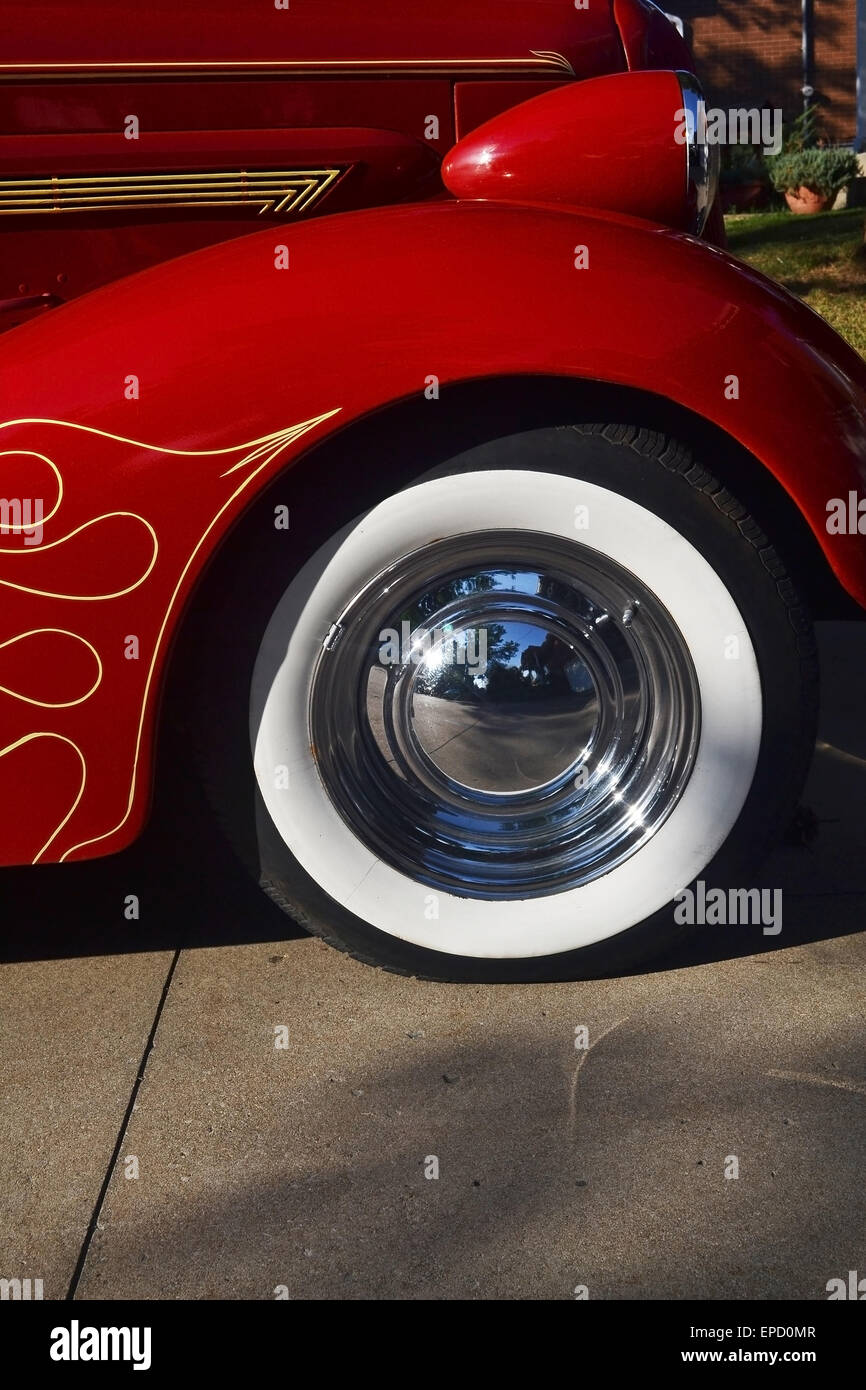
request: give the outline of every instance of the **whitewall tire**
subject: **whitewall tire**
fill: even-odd
[[[812,630],[778,556],[742,506],[675,441],[624,425],[531,430],[472,449],[339,523],[282,585],[272,573],[265,594],[253,561],[232,602],[245,616],[249,674],[239,661],[224,718],[233,728],[245,698],[246,766],[258,808],[255,835],[262,886],[302,925],[365,960],[409,973],[449,979],[507,980],[586,976],[625,969],[667,948],[682,931],[674,919],[674,897],[697,880],[742,887],[794,809],[811,753],[817,704]],[[236,791],[223,790],[222,818],[249,823]],[[215,662],[207,680],[221,683]]]
[[[697,549],[658,516],[617,493],[562,475],[513,470],[470,473],[424,482],[390,497],[350,527],[335,551],[330,544],[312,558],[288,588],[267,627],[253,681],[256,779],[271,819],[290,852],[333,900],[379,930],[421,947],[458,956],[519,958],[573,951],[622,932],[664,906],[699,873],[725,841],[745,803],[757,762],[762,726],[762,695],[757,665],[745,621],[719,577]],[[480,537],[517,531],[557,537],[576,550],[584,547],[613,559],[655,595],[681,633],[697,677],[701,727],[687,782],[658,830],[611,870],[573,888],[527,898],[465,897],[413,878],[379,856],[335,806],[311,746],[309,709],[313,676],[329,633],[356,596],[379,574],[390,575],[403,557],[429,548],[429,538],[454,538],[467,549]],[[563,750],[563,771],[580,769],[578,741]],[[575,518],[590,521],[586,529],[575,531]],[[528,702],[523,723],[532,722],[533,712]],[[515,744],[530,737],[517,727]]]

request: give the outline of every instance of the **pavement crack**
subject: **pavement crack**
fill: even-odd
[[[815,1074],[786,1070],[771,1070],[766,1074],[775,1078],[815,1085],[827,1086],[844,1090],[856,1094],[866,1095],[866,1085],[843,1078],[835,1078],[825,1077]]]
[[[611,1024],[598,1035],[588,1048],[580,1052],[572,1078],[569,1095],[569,1105],[568,1109],[569,1119],[568,1129],[571,1136],[576,1128],[576,1099],[578,1082],[581,1070],[590,1053],[605,1037],[628,1021],[629,1016],[626,1017]]]
[[[150,1056],[154,1048],[156,1034],[181,952],[179,948],[174,954],[167,973],[135,1079],[106,1172],[98,1194],[66,1295],[66,1301],[74,1300],[95,1232],[104,1229],[100,1217],[110,1183],[118,1161]]]

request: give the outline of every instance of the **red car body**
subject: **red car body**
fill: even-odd
[[[351,455],[354,429],[377,417],[383,424],[434,375],[443,389],[532,380],[640,394],[727,441],[794,504],[843,590],[866,607],[866,557],[860,536],[827,534],[827,500],[863,488],[866,477],[866,368],[818,317],[710,243],[678,230],[652,203],[672,204],[669,145],[641,132],[641,96],[691,64],[687,49],[654,6],[627,0],[577,10],[556,0],[514,7],[450,0],[417,14],[390,0],[363,9],[337,0],[285,9],[235,1],[137,12],[135,25],[119,25],[115,5],[91,1],[10,8],[0,23],[0,296],[10,330],[0,341],[0,497],[42,500],[44,536],[38,545],[8,509],[0,565],[0,864],[80,860],[121,850],[139,834],[149,809],[161,690],[185,608],[210,558],[250,501],[314,447],[339,436]],[[557,89],[544,156],[521,163],[521,141],[542,108],[511,109]],[[593,210],[593,173],[573,146],[569,126],[585,105],[583,151],[623,165]],[[503,111],[495,184],[474,130]],[[605,89],[604,119],[592,122],[587,79],[627,75]],[[635,127],[626,149],[610,131]],[[589,274],[576,268],[579,248],[589,255]]]

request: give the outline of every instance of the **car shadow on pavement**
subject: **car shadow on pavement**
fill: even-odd
[[[169,752],[161,758],[154,809],[144,833],[126,852],[89,862],[0,870],[0,896],[3,924],[0,934],[0,960],[33,960],[212,946],[288,939],[305,935],[258,887],[224,836],[203,793],[188,767]],[[138,920],[127,920],[125,904],[130,894],[138,897]]]
[[[861,1189],[856,1145],[842,1141],[852,1099],[818,1086],[792,1100],[791,1083],[766,1071],[761,1050],[731,1079],[730,1058],[716,1036],[717,1026],[696,1003],[694,1045],[684,1066],[682,1025],[652,1013],[580,1068],[562,1046],[503,1037],[502,1046],[423,1046],[412,1062],[397,1044],[370,1060],[333,1054],[326,1078],[308,1073],[304,1059],[267,1085],[267,1102],[256,1109],[256,1145],[245,1144],[244,1105],[236,1100],[218,1123],[199,1097],[180,1111],[170,1056],[152,1061],[147,1097],[131,1126],[128,1143],[147,1169],[147,1183],[127,1184],[117,1175],[100,1216],[76,1297],[119,1299],[573,1298],[581,1285],[595,1298],[820,1298],[827,1278],[848,1256],[845,1213],[857,1210]],[[720,1159],[735,1132],[748,1152],[747,1181],[726,1184]],[[208,1095],[231,1094],[229,1059],[212,1056]],[[863,1038],[842,1030],[838,1055],[856,1054]]]

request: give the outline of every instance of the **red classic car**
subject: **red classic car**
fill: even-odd
[[[74,862],[123,850],[147,819],[163,722],[178,714],[216,810],[267,891],[299,922],[361,958],[425,976],[522,980],[617,970],[663,947],[678,928],[674,898],[694,882],[743,884],[794,808],[815,739],[816,655],[806,605],[866,604],[866,553],[856,527],[827,527],[830,500],[860,497],[866,480],[866,368],[819,317],[724,252],[712,151],[700,137],[703,98],[687,46],[659,9],[643,0],[347,4],[345,0],[190,0],[123,13],[108,0],[6,6],[0,25],[0,395],[0,864]]]

